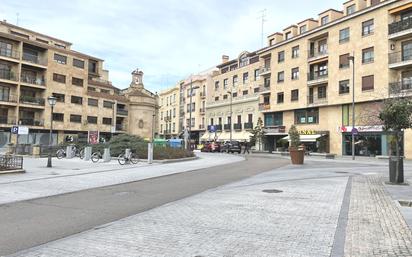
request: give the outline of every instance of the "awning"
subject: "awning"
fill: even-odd
[[[303,142],[316,142],[318,138],[323,137],[321,136],[325,136],[320,134],[316,134],[314,135],[300,135],[300,141]],[[290,141],[290,140],[289,136],[287,136],[281,139],[283,139],[289,141]]]
[[[232,135],[232,140],[237,141],[249,141],[250,139],[251,133],[244,131],[242,132],[233,132]],[[217,133],[217,140],[220,141],[229,141],[230,139],[230,133],[228,132]]]

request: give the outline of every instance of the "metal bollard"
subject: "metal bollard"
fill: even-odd
[[[82,160],[89,161],[91,159],[92,151],[92,147],[88,147],[90,146],[86,147],[85,146],[84,153],[84,159]]]
[[[148,143],[148,164],[152,164],[153,162],[153,143]]]
[[[103,160],[105,162],[109,162],[111,161],[110,148],[106,148],[104,149]]]
[[[74,156],[73,146],[71,145],[70,145],[66,147],[66,158],[68,159],[72,159]]]

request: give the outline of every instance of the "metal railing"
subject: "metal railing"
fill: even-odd
[[[270,107],[270,103],[260,103],[259,106],[259,110],[261,111],[270,110],[271,106]]]
[[[310,95],[306,98],[308,98],[308,105],[313,105],[324,104],[328,103],[328,101],[327,96],[320,96],[313,94],[315,95]]]
[[[226,131],[230,131],[231,129],[231,124],[224,124],[224,130]]]
[[[206,109],[205,111],[205,108],[200,108],[200,113],[205,113]]]
[[[13,170],[22,169],[23,167],[23,158],[22,156],[8,155],[0,155],[0,170],[2,171]]]
[[[270,83],[264,83],[264,84],[259,86],[259,91],[260,93],[265,92],[270,92]]]
[[[201,125],[203,124],[199,125],[199,129],[203,130],[204,128],[205,130],[205,125]]]
[[[41,59],[38,55],[34,55],[30,53],[24,52],[24,50],[23,51],[23,55],[22,57],[23,61],[24,61],[36,64],[43,65],[47,65],[47,62]]]
[[[244,128],[247,130],[253,129],[253,123],[251,122],[246,122],[248,123],[244,123]]]
[[[206,92],[200,92],[200,97],[202,98],[206,97]]]
[[[322,79],[328,78],[328,71],[326,70],[321,72],[317,71],[308,73],[308,81],[312,81]]]
[[[15,73],[13,71],[2,69],[0,69],[0,79],[4,79],[8,80],[17,81],[17,77]]]
[[[20,119],[19,120],[19,125],[36,126],[44,126],[44,122],[43,120],[39,120],[30,118],[22,118]]]
[[[30,84],[37,85],[45,86],[45,80],[44,78],[40,78],[29,76],[27,76],[21,75],[20,80],[21,78],[21,82]]]
[[[5,116],[0,116],[0,124],[14,125],[16,120],[15,121],[15,117]]]
[[[394,82],[389,84],[389,94],[392,95],[400,94],[406,91],[412,90],[412,80],[410,81],[404,81]]]
[[[392,22],[394,23],[389,24],[389,30],[388,28],[389,34],[389,35],[404,31],[405,30],[412,29],[412,18],[408,18],[397,22]]]
[[[242,124],[234,124],[234,130],[242,130]]]
[[[17,101],[17,96],[10,94],[3,94],[1,95],[0,96],[0,101],[3,102],[7,102],[16,103]]]
[[[260,70],[260,74],[270,73],[271,71],[270,65],[269,67],[262,67]]]
[[[308,59],[321,57],[329,55],[328,54],[328,50],[326,49],[322,50],[309,50],[308,53]]]
[[[215,125],[216,131],[222,131],[222,125]]]
[[[18,59],[20,58],[20,53],[16,51],[10,49],[4,48],[0,48],[0,56],[9,57],[9,58]]]
[[[126,115],[124,116],[128,115],[128,110],[122,109],[117,109],[117,114],[120,115]]]
[[[404,51],[400,51],[392,53],[389,53],[389,64],[392,64],[407,61],[411,61],[412,59],[412,50],[408,50]]]
[[[21,97],[20,95],[20,103],[35,105],[44,106],[45,104],[45,99],[43,98],[34,97],[30,96],[26,96],[22,95]]]

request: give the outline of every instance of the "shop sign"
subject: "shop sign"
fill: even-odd
[[[356,126],[355,129],[356,129],[358,133],[365,132],[382,132],[383,130],[383,126],[381,125],[373,125],[369,126]],[[341,126],[339,127],[338,128],[338,132],[344,133],[348,132],[352,132],[353,131],[353,127],[351,126]]]
[[[301,130],[297,132],[301,135],[312,135],[321,134],[314,130]]]
[[[18,129],[18,134],[21,135],[28,135],[29,133],[29,128],[26,126],[19,126]]]
[[[89,131],[88,134],[88,140],[89,144],[98,144],[99,142],[99,131]]]
[[[279,126],[277,127],[267,127],[263,129],[264,133],[269,134],[284,134],[286,130],[286,127],[284,126]]]

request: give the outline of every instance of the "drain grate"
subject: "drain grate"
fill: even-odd
[[[412,207],[412,201],[405,201],[401,200],[399,201],[398,201],[401,206],[404,207]]]
[[[272,189],[265,189],[267,190],[262,190],[262,192],[267,193],[271,193],[269,194],[276,193],[282,193],[283,191],[282,190]]]

